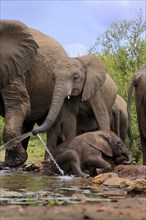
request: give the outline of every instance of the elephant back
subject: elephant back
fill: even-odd
[[[6,85],[8,84],[15,78],[26,73],[32,66],[35,60],[37,53],[38,46],[32,35],[30,34],[29,29],[26,25],[19,21],[13,20],[0,20],[0,73],[0,89],[1,89]]]
[[[31,34],[32,35],[39,46],[38,53],[38,58],[39,64],[41,61],[42,65],[46,64],[44,65],[49,69],[53,70],[57,61],[62,58],[67,57],[67,54],[64,49],[59,42],[52,37],[41,32],[37,30],[30,28],[29,29],[29,30]]]
[[[84,134],[84,141],[90,145],[92,147],[100,151],[107,156],[112,157],[113,155],[112,150],[110,146],[110,145],[105,138],[103,138],[102,134],[97,134],[97,132],[90,132],[92,133],[88,133]]]

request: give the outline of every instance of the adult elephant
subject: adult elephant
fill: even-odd
[[[36,30],[29,28],[21,22],[13,20],[1,20],[0,23],[0,91],[0,115],[5,117],[5,122],[3,134],[3,141],[7,142],[11,139],[21,134],[32,130],[35,123],[41,124],[45,118],[50,107],[54,86],[54,82],[52,79],[52,73],[57,61],[62,58],[67,56],[67,55],[62,46],[54,39]],[[14,167],[23,164],[27,158],[27,153],[26,151],[28,143],[28,139],[25,139],[22,143],[10,150],[6,150],[5,161],[5,165]],[[51,141],[51,136],[49,140]]]
[[[114,104],[112,109],[111,120],[111,130],[119,136],[124,143],[126,142],[127,133],[128,135],[129,133],[128,115],[127,108],[127,103],[121,96],[117,94],[117,96]]]
[[[146,165],[146,64],[144,64],[135,74],[129,86],[128,93],[128,107],[129,121],[131,121],[130,112],[131,99],[132,95],[133,87],[135,91],[135,100],[137,116],[139,130],[141,143],[143,155],[143,164]]]
[[[66,139],[73,138],[77,135],[77,118],[81,119],[81,123],[87,123],[87,127],[89,120],[91,123],[96,120],[96,124],[99,130],[110,130],[110,114],[114,103],[116,98],[117,92],[116,86],[114,82],[111,77],[107,74],[104,67],[96,55],[88,55],[76,58],[66,58],[58,61],[54,70],[54,76],[55,84],[52,102],[50,110],[48,114],[44,123],[40,127],[33,129],[33,133],[36,134],[40,132],[44,132],[50,129],[54,123],[62,107],[63,122],[63,126],[64,132]]]
[[[110,125],[111,131],[112,131],[119,136],[124,143],[125,143],[127,134],[129,135],[128,120],[127,104],[126,102],[121,96],[117,94],[114,104],[113,104],[111,113],[110,118]],[[78,129],[78,135],[86,132],[99,130],[98,129],[96,121],[97,120],[92,120],[88,118],[83,118],[79,116],[77,117]]]

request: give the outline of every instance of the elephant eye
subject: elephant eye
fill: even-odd
[[[55,75],[52,75],[53,82],[54,80],[55,82],[56,77],[55,79]]]
[[[76,81],[80,79],[79,75],[77,73],[73,75],[73,81]]]

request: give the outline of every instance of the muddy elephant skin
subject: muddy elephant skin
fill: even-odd
[[[58,61],[54,70],[54,76],[55,84],[52,102],[50,110],[48,114],[44,123],[39,127],[34,129],[33,132],[35,134],[49,130],[54,123],[61,109],[62,109],[63,118],[64,120],[63,124],[65,137],[68,139],[73,138],[78,134],[77,127],[83,125],[88,127],[88,121],[96,123],[96,127],[100,130],[110,130],[110,114],[117,95],[117,89],[115,84],[111,77],[107,74],[105,69],[103,65],[97,56],[93,55],[84,56],[75,58],[66,58]],[[80,120],[78,123],[78,119]]]
[[[67,55],[62,46],[55,40],[51,37],[44,34],[36,30],[29,28],[20,21],[10,20],[0,20],[0,61],[1,59],[0,68],[0,115],[5,117],[5,121],[3,135],[3,141],[7,142],[11,139],[23,133],[31,131],[36,122],[39,126],[43,122],[50,108],[54,86],[54,82],[52,78],[53,70],[57,61],[62,58],[66,57]],[[6,150],[5,161],[5,165],[14,167],[23,164],[27,158],[27,153],[26,151],[29,138],[26,139],[20,144],[11,150]],[[50,140],[52,142],[51,137]]]
[[[135,96],[135,100],[137,116],[139,131],[141,143],[143,155],[143,165],[146,165],[146,64],[144,64],[135,74],[129,86],[128,93],[128,108],[129,122],[131,121],[131,117],[130,110],[131,100],[133,89],[134,87]]]
[[[117,96],[114,104],[112,109],[111,120],[111,130],[119,136],[124,143],[126,142],[126,138],[128,133],[128,128],[129,130],[128,126],[129,126],[128,120],[127,103],[121,96],[117,94]]]
[[[60,167],[64,170],[66,174],[72,174],[77,176],[84,177],[90,175],[96,175],[105,172],[111,171],[112,167],[116,164],[132,164],[132,158],[130,154],[121,139],[113,132],[106,130],[98,131],[85,133],[76,137],[70,141],[69,141],[57,146],[56,149],[52,148],[50,149]]]
[[[115,101],[113,105],[110,117],[110,125],[111,131],[112,131],[118,135],[118,137],[120,137],[125,144],[126,140],[127,134],[130,139],[128,123],[128,121],[127,102],[118,94],[117,95]],[[98,130],[96,120],[92,120],[88,118],[81,118],[79,114],[77,117],[77,133],[78,135],[86,132],[89,132]]]

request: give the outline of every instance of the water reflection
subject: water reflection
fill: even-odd
[[[62,204],[80,203],[85,202],[96,202],[105,200],[110,201],[110,195],[108,191],[108,196],[106,196],[106,193],[101,191],[98,187],[92,187],[92,178],[83,178],[71,176],[47,176],[40,174],[42,173],[37,173],[19,172],[13,169],[7,170],[0,171],[0,177],[1,191],[0,189],[1,200],[0,198],[1,205],[8,204],[26,204],[45,205],[53,201],[58,202]],[[125,197],[125,193],[120,191],[120,196]]]

